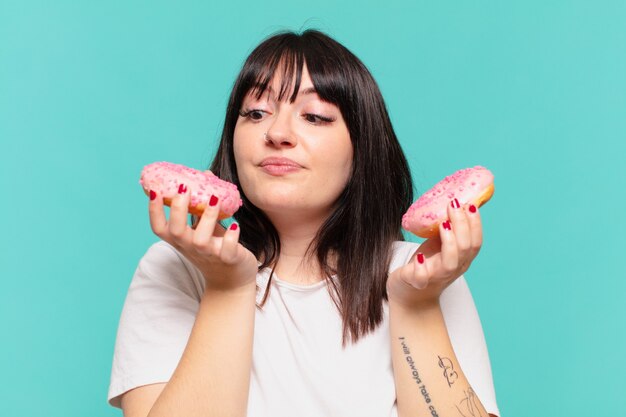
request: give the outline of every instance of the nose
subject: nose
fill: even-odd
[[[285,147],[293,147],[297,145],[297,140],[290,123],[289,116],[289,111],[284,110],[281,112],[277,112],[273,121],[269,128],[264,135],[264,139],[267,145],[278,148]]]

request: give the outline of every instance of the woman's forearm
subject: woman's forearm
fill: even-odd
[[[396,387],[398,411],[399,417],[416,416],[453,417],[488,417],[488,414],[469,384],[459,365],[450,341],[439,303],[434,303],[429,306],[409,310],[390,302],[389,306],[392,359]]]
[[[246,415],[251,371],[255,308],[256,287],[253,285],[238,294],[232,294],[227,292],[208,290],[203,294],[199,310],[186,347],[177,368],[149,413],[149,417],[174,417],[179,416],[192,417],[199,416],[242,417]]]

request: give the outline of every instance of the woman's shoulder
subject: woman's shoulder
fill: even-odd
[[[176,269],[180,270],[182,268],[188,269],[190,263],[174,246],[162,240],[160,240],[150,245],[140,261],[140,267],[149,268],[154,272],[166,272],[167,270]]]
[[[134,276],[134,281],[142,282],[151,282],[153,287],[165,287],[182,289],[186,292],[198,296],[203,293],[204,285],[204,280],[200,271],[172,245],[164,241],[160,240],[151,245],[141,259]]]
[[[408,263],[411,257],[416,251],[420,244],[418,243],[406,241],[395,241],[392,246],[392,257],[389,270],[392,271]]]
[[[421,244],[421,243],[412,242],[408,241],[394,241],[393,243],[393,247],[394,251],[403,250],[414,250],[418,248]]]

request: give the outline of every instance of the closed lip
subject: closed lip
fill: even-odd
[[[289,166],[293,167],[302,168],[302,166],[296,162],[288,158],[282,157],[269,157],[264,159],[263,159],[259,165],[262,167],[271,165],[280,166]]]

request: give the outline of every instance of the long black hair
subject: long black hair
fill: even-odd
[[[246,60],[236,80],[228,103],[220,145],[210,168],[219,177],[237,185],[241,191],[233,149],[234,131],[244,97],[253,89],[261,98],[275,75],[282,75],[278,99],[294,101],[300,88],[303,67],[305,63],[316,91],[321,99],[337,105],[347,126],[353,147],[352,171],[348,183],[336,202],[334,210],[319,230],[307,253],[315,255],[329,284],[329,291],[343,319],[343,346],[349,338],[353,343],[376,328],[383,319],[383,300],[387,300],[386,283],[394,240],[404,240],[401,231],[401,218],[412,202],[413,196],[410,170],[394,131],[383,99],[375,80],[361,61],[345,47],[330,37],[316,30],[307,30],[299,34],[292,32],[282,32],[269,37],[256,47]],[[234,216],[241,226],[240,242],[262,261],[259,270],[272,266],[272,273],[260,308],[264,305],[268,295],[274,268],[280,255],[281,245],[277,231],[267,216],[250,202],[242,191],[243,205]],[[338,284],[330,277],[336,273]],[[334,255],[337,263],[330,262]]]

